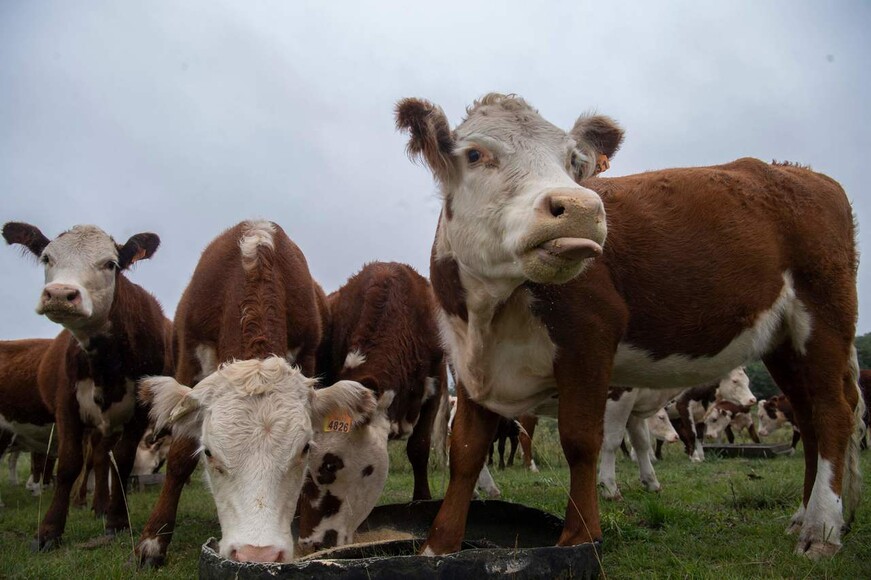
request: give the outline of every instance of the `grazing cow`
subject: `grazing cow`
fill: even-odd
[[[99,430],[105,440],[119,441],[113,448],[118,473],[113,471],[111,492],[107,507],[106,532],[111,535],[130,526],[122,490],[133,466],[136,447],[147,425],[147,410],[136,403],[136,384],[142,376],[164,372],[167,356],[164,329],[165,318],[157,299],[124,276],[123,272],[137,261],[151,257],[159,245],[159,237],[151,232],[134,235],[122,247],[97,226],[79,225],[49,241],[34,225],[7,222],[2,233],[8,243],[22,245],[37,257],[46,271],[36,311],[65,328],[49,345],[39,363],[38,384],[42,401],[55,420],[58,445],[58,462],[53,499],[38,530],[34,548],[41,551],[57,547],[63,533],[69,508],[71,489],[83,466],[82,438],[87,427]]]
[[[367,517],[381,495],[388,473],[388,439],[407,439],[406,452],[414,474],[413,500],[431,499],[427,471],[433,430],[447,431],[447,424],[436,425],[435,420],[447,390],[444,354],[439,342],[432,291],[426,279],[405,264],[375,262],[366,265],[341,288],[329,295],[330,327],[325,335],[321,349],[319,368],[328,384],[342,379],[356,381],[370,389],[379,399],[379,407],[387,410],[385,416],[351,432],[317,432],[309,462],[309,471],[300,501],[299,544],[306,549],[320,549],[350,543],[358,526]]]
[[[657,454],[651,449],[649,453],[651,463],[657,462],[655,461],[662,459],[661,448],[663,444],[679,442],[679,437],[671,422],[665,409],[661,408],[653,416],[646,418],[646,423],[650,438],[657,442]],[[633,461],[637,461],[637,455],[634,448],[626,447],[627,437],[624,437],[621,447],[622,453]]]
[[[671,404],[667,408],[667,412],[685,446],[686,452],[692,462],[700,462],[704,460],[703,441],[705,437],[705,416],[713,404],[719,401],[727,401],[744,406],[752,406],[757,400],[750,390],[748,377],[743,368],[736,368],[717,383],[689,389],[684,392]]]
[[[757,412],[760,426],[758,433],[761,436],[767,436],[786,424],[792,425],[793,435],[791,445],[794,450],[801,439],[801,432],[796,420],[791,403],[785,395],[781,394],[773,397],[767,400],[760,401]]]
[[[139,476],[158,473],[158,472],[165,462],[172,442],[172,438],[170,434],[166,433],[161,434],[154,431],[153,427],[149,427],[138,446],[135,460],[132,475]]]
[[[724,434],[731,445],[735,440],[735,433],[747,429],[752,440],[756,443],[760,442],[753,420],[750,406],[738,405],[732,402],[723,400],[715,403],[707,412],[704,418],[704,430],[706,438],[719,441]]]
[[[206,248],[178,305],[174,322],[175,378],[161,377],[142,381],[143,398],[152,403],[151,416],[158,432],[170,427],[174,438],[168,455],[164,487],[135,549],[141,566],[161,566],[173,533],[180,494],[202,454],[221,525],[220,554],[241,561],[287,562],[294,556],[291,526],[315,429],[334,413],[342,415],[350,429],[370,419],[376,402],[369,391],[357,383],[343,382],[315,391],[314,369],[324,319],[322,291],[312,279],[304,255],[279,226],[269,221],[245,221],[222,233]]]
[[[855,415],[861,417],[857,360],[853,343],[857,310],[855,230],[851,206],[841,187],[832,179],[797,166],[746,159],[715,167],[665,170],[609,179],[590,178],[617,151],[623,133],[608,117],[581,117],[570,133],[553,126],[519,97],[489,94],[469,108],[465,120],[452,131],[442,110],[426,101],[406,98],[396,106],[397,127],[411,133],[407,152],[426,161],[441,189],[443,206],[432,252],[431,279],[440,308],[440,325],[451,363],[457,368],[458,406],[448,491],[422,551],[428,555],[459,550],[473,489],[500,415],[514,416],[533,410],[558,414],[560,439],[570,468],[570,497],[559,545],[572,545],[601,539],[595,474],[608,387],[691,387],[706,384],[745,362],[762,357],[776,382],[793,397],[799,423],[808,434],[804,497],[791,527],[801,530],[797,550],[811,556],[832,554],[840,548],[840,529],[853,515],[859,496]]]
[[[505,451],[506,440],[510,441],[511,445],[509,457],[507,464],[513,466],[514,459],[519,441],[521,426],[517,420],[500,417],[494,441],[491,443],[489,453],[488,466],[493,466],[493,461],[494,447],[498,445],[499,457],[499,462],[498,466],[500,470],[505,470],[506,464],[504,457]]]

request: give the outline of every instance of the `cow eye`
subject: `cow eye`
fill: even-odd
[[[467,158],[469,162],[473,164],[477,162],[481,159],[482,155],[480,151],[476,149],[471,149],[467,151]]]
[[[116,270],[118,267],[118,263],[113,260],[111,260],[106,262],[103,266],[104,269],[112,271]]]
[[[209,458],[213,456],[212,455],[211,451],[207,448],[205,449],[204,450],[204,455]]]
[[[48,265],[49,263],[49,257],[46,255],[42,255],[39,260],[41,264]]]
[[[308,453],[310,449],[310,445],[308,442],[304,447],[302,451],[303,456],[304,455]]]

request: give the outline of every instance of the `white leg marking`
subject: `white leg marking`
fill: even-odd
[[[805,514],[796,552],[814,559],[824,556],[834,555],[841,547],[840,536],[844,523],[842,511],[843,507],[841,497],[834,493],[831,486],[834,473],[831,462],[818,456],[817,474]]]

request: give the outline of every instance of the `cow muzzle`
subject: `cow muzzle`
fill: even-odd
[[[607,231],[604,205],[597,193],[581,188],[562,188],[546,191],[537,198],[533,210],[534,220],[526,237],[522,259],[524,273],[531,281],[539,283],[565,283],[581,273],[590,260],[601,255]]]
[[[74,318],[87,317],[91,313],[86,311],[81,290],[75,286],[63,284],[48,284],[44,288],[36,310],[37,314],[44,315],[54,322],[60,322]]]

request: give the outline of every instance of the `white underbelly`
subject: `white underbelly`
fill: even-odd
[[[12,432],[16,435],[16,443],[21,447],[31,452],[46,453],[49,448],[50,439],[52,439],[52,431],[54,424],[41,425],[13,422],[7,420],[0,414],[0,427]],[[52,449],[56,450],[58,441],[54,440],[51,443]]]

